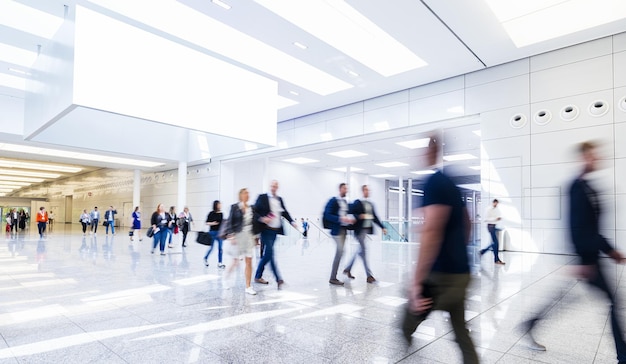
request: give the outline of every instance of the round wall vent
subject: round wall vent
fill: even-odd
[[[573,105],[567,105],[561,109],[560,114],[559,114],[561,119],[565,121],[572,121],[576,119],[579,115],[579,110],[577,106]]]
[[[511,117],[510,122],[510,126],[517,129],[521,128],[525,126],[527,122],[527,117],[523,114],[516,114]]]
[[[618,105],[619,109],[623,111],[624,112],[626,112],[626,95],[619,100]]]
[[[608,112],[609,108],[609,106],[607,102],[603,100],[598,100],[593,102],[589,105],[589,106],[588,110],[589,114],[595,117],[599,117],[604,115]]]
[[[536,124],[541,126],[545,125],[551,121],[552,115],[550,111],[545,109],[544,109],[537,111],[538,112],[534,115],[533,119]]]

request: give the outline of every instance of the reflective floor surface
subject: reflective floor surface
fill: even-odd
[[[358,260],[352,272],[357,278],[342,287],[328,285],[335,243],[328,239],[280,239],[276,245],[277,262],[286,282],[284,289],[279,291],[270,269],[263,275],[271,284],[253,286],[259,293],[254,296],[244,293],[243,263],[229,283],[223,280],[224,270],[217,268],[217,251],[209,257],[209,268],[202,262],[206,248],[194,242],[195,234],[191,233],[187,248],[182,249],[178,240],[165,256],[150,254],[151,240],[130,242],[126,232],[107,237],[102,230],[97,236],[82,236],[78,226],[57,226],[41,241],[36,233],[6,234],[0,247],[0,363],[397,363],[458,363],[462,360],[445,314],[437,311],[417,329],[412,346],[406,348],[396,329],[400,308],[404,302],[403,287],[416,259],[417,244],[369,241],[368,255],[378,284],[366,284],[362,263]],[[482,258],[482,266],[476,267],[466,306],[466,318],[482,363],[617,363],[608,316],[609,305],[595,291],[571,276],[573,257],[504,252],[505,266],[494,266],[490,252]],[[527,349],[528,337],[520,324],[547,305],[549,312],[536,329],[536,340],[547,346],[546,353]],[[622,276],[622,268],[607,262],[607,273],[613,284]],[[224,261],[227,266],[233,265],[233,258],[225,254]],[[358,247],[353,242],[347,250],[347,257]],[[618,299],[625,284],[619,279]]]

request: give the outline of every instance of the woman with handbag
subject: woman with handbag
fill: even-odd
[[[151,225],[154,233],[153,238],[153,247],[151,251],[152,255],[158,244],[160,247],[160,254],[165,256],[165,244],[169,234],[169,227],[171,224],[171,216],[165,212],[165,208],[162,203],[157,206],[157,210],[152,214],[151,221]]]
[[[212,251],[215,245],[216,241],[218,245],[218,268],[223,270],[226,266],[222,263],[223,253],[223,241],[219,233],[222,224],[223,218],[223,214],[221,210],[221,203],[218,199],[213,202],[213,210],[209,214],[206,219],[206,223],[209,227],[209,234],[212,236],[214,244],[211,245],[204,257],[205,266],[209,267],[208,258]]]
[[[258,294],[251,286],[252,264],[252,257],[254,252],[255,244],[252,228],[252,224],[253,216],[252,207],[248,205],[249,195],[248,189],[244,188],[239,191],[239,203],[232,204],[228,219],[223,229],[222,237],[226,236],[231,244],[230,252],[233,257],[233,263],[227,272],[224,278],[224,285],[228,288],[228,280],[231,274],[238,265],[239,257],[243,255],[245,258],[245,274],[246,286],[245,293],[252,295]]]
[[[177,225],[182,233],[183,237],[182,244],[183,247],[186,247],[186,241],[190,226],[193,222],[193,218],[189,211],[188,207],[186,206],[185,205],[183,212],[180,213],[178,217]]]

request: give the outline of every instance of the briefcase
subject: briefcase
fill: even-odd
[[[207,232],[199,231],[197,234],[196,242],[200,244],[208,246],[212,245],[213,239],[213,237]]]

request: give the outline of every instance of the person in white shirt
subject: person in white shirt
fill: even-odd
[[[487,225],[488,230],[491,236],[492,243],[488,247],[481,250],[480,252],[481,256],[489,250],[493,250],[494,256],[494,263],[500,265],[504,265],[505,263],[499,259],[498,253],[499,249],[499,243],[497,235],[498,231],[496,227],[497,223],[502,219],[500,210],[497,208],[499,201],[495,198],[492,203],[492,207],[486,212],[486,216],[485,221]]]
[[[98,210],[98,209],[97,205],[91,213],[90,212],[91,222],[91,232],[95,235],[97,232],[98,225],[99,221],[100,213]]]

